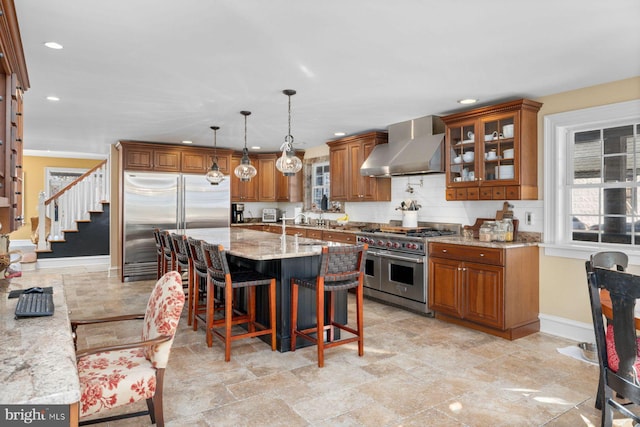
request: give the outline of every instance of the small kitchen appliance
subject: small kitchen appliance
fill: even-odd
[[[262,212],[262,222],[268,223],[269,222],[277,222],[278,220],[278,210],[274,208],[264,208]]]
[[[232,203],[231,208],[231,217],[232,223],[244,223],[244,204],[238,203]]]

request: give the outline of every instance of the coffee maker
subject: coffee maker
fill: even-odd
[[[234,223],[244,223],[244,204],[236,203],[232,203],[231,206],[231,222]]]

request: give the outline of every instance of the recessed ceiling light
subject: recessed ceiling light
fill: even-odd
[[[185,144],[192,144],[193,142],[194,141],[187,140],[183,140],[182,143]]]
[[[459,103],[465,105],[469,104],[473,104],[479,101],[477,100],[479,99],[467,98],[466,99],[462,99],[457,101]]]
[[[56,42],[45,42],[44,45],[49,48],[59,50],[59,49],[63,49],[63,46],[60,44]]]
[[[251,146],[251,149],[256,150],[260,150],[261,148],[261,146]]]
[[[336,132],[335,131],[334,136],[345,136],[346,134],[346,132]]]
[[[60,99],[59,97],[55,96],[47,96],[46,99],[50,101],[59,101]]]

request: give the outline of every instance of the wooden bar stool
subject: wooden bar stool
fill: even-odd
[[[364,259],[368,245],[360,245],[323,247],[317,276],[310,278],[291,278],[291,351],[295,351],[296,345],[296,338],[299,336],[312,342],[317,345],[318,367],[324,367],[324,349],[357,341],[359,357],[364,355],[363,325],[363,299]],[[334,292],[351,289],[356,288],[356,316],[357,330],[334,320]],[[297,325],[298,307],[298,296],[299,286],[314,290],[316,294],[316,327],[299,330]],[[349,332],[352,336],[335,340],[334,328]],[[328,293],[328,310],[329,316],[325,326],[325,292]],[[325,344],[325,331],[328,331],[328,338]]]
[[[157,260],[157,279],[160,279],[166,272],[165,270],[164,272],[163,255],[164,251],[162,241],[160,234],[160,228],[154,228],[153,231],[155,241]]]
[[[206,339],[208,347],[212,346],[213,336],[217,337],[224,343],[225,351],[225,361],[230,361],[232,341],[240,339],[265,335],[271,335],[271,343],[272,351],[276,351],[276,279],[252,270],[230,271],[225,250],[222,245],[210,244],[205,242],[202,246],[207,264],[207,310]],[[268,286],[269,304],[269,327],[256,322],[256,290],[257,286]],[[246,314],[234,310],[234,289],[245,288],[248,293]],[[214,319],[215,307],[214,291],[216,287],[224,289],[224,319]],[[232,325],[247,324],[247,332],[232,334]],[[224,332],[217,330],[223,328]]]
[[[160,239],[162,243],[163,253],[163,274],[169,271],[174,271],[176,268],[175,262],[175,258],[172,241],[169,230],[160,230]]]
[[[206,325],[206,305],[200,302],[206,293],[207,265],[202,247],[203,240],[187,237],[187,246],[189,258],[189,268],[188,266],[189,276],[188,281],[189,285],[188,296],[188,325],[193,325],[193,330],[196,331],[198,327],[198,320],[201,319]]]
[[[172,255],[174,262],[175,269],[180,275],[183,280],[183,287],[187,293],[190,287],[188,280],[189,259],[187,246],[186,235],[175,233],[171,233],[170,237],[172,244]]]

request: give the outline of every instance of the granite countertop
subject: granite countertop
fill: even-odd
[[[439,242],[453,244],[482,247],[505,249],[522,247],[533,246],[538,246],[539,242],[527,241],[499,242],[496,241],[492,242],[485,242],[474,238],[473,240],[466,240],[460,236],[441,236],[437,237],[426,238],[428,242]]]
[[[80,388],[76,364],[75,352],[61,275],[54,274],[38,277],[37,283],[30,279],[24,272],[22,277],[0,281],[0,326],[0,384],[0,401],[4,404],[72,404],[80,400]],[[9,290],[24,289],[34,286],[43,287],[53,287],[53,296],[55,311],[53,316],[15,319],[14,313],[18,298],[8,299]]]
[[[210,228],[190,229],[180,231],[170,230],[172,232],[180,232],[190,237],[203,240],[209,243],[220,243],[228,250],[229,254],[253,260],[266,260],[312,256],[320,254],[322,246],[348,246],[348,244],[333,242],[321,241],[313,239],[286,235],[283,240],[281,234],[246,229],[241,227]]]

